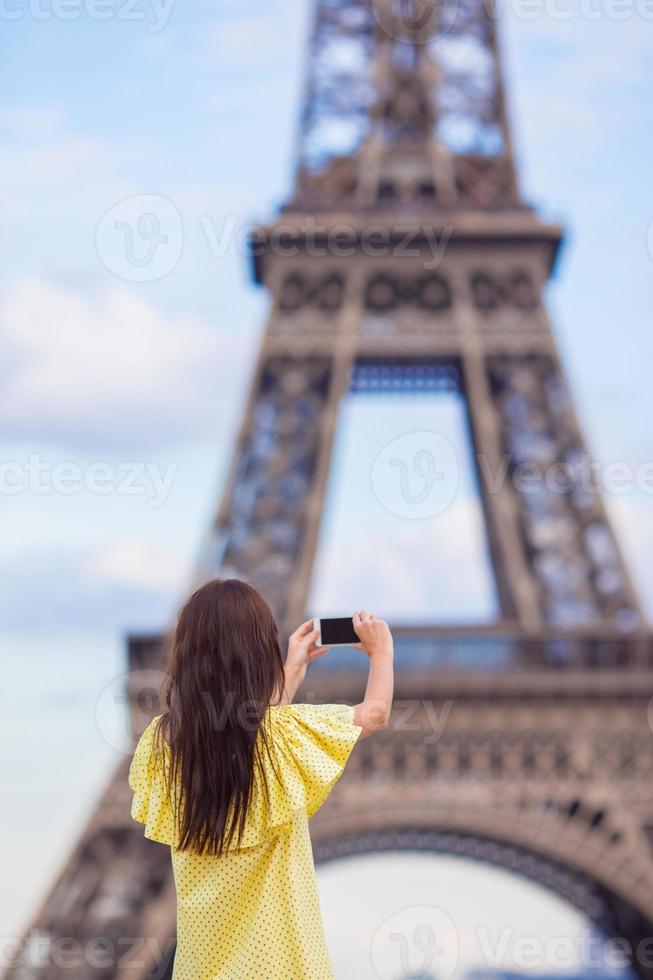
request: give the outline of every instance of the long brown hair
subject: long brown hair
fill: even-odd
[[[278,629],[270,607],[252,585],[235,579],[212,580],[194,592],[180,610],[164,685],[164,698],[167,709],[157,725],[157,747],[164,755],[164,769],[178,827],[178,848],[205,854],[223,854],[233,842],[241,843],[256,771],[261,774],[263,791],[267,793],[261,755],[271,750],[262,720],[273,698],[283,690],[284,668]],[[169,750],[169,764],[164,753]]]

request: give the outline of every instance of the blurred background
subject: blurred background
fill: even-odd
[[[184,595],[224,485],[269,305],[269,293],[254,284],[247,249],[247,229],[275,213],[292,188],[310,6],[305,0],[188,0],[183,5],[167,0],[160,6],[5,4],[2,13],[0,144],[0,343],[0,453],[2,484],[0,756],[4,786],[0,931],[5,940],[21,935],[68,855],[110,774],[131,745],[124,692],[125,636],[165,628]],[[652,12],[643,6],[570,2],[538,6],[506,2],[500,18],[504,75],[523,198],[566,229],[567,239],[545,298],[587,443],[599,464],[622,462],[636,470],[650,464],[653,221],[650,107],[653,82]],[[439,905],[455,920],[462,973],[613,974],[628,972],[625,964],[581,955],[594,927],[568,903],[530,882],[462,858],[398,854],[359,857],[324,865],[318,874],[327,933],[337,978],[385,976],[369,953],[380,926],[408,907]],[[483,624],[497,609],[460,405],[454,396],[441,402],[440,429],[458,450],[461,493],[436,545],[449,574],[435,583],[422,573],[431,557],[416,531],[395,541],[388,516],[375,524],[367,506],[369,476],[351,466],[374,428],[364,408],[348,408],[338,437],[310,597],[310,613],[343,614],[366,605],[398,623],[425,617]],[[126,276],[103,238],[103,223],[132,195],[166,197],[179,248],[154,278]],[[653,545],[653,509],[649,482],[605,494],[607,507],[647,616],[653,609],[648,559]],[[520,936],[569,938],[570,958],[523,961],[513,954],[488,965],[477,927],[486,929],[494,947],[506,923]],[[384,440],[419,426],[420,406],[404,406],[402,419],[384,405]],[[406,976],[428,976],[414,959]],[[450,963],[438,963],[437,976],[451,975]]]

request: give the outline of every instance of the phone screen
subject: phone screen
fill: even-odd
[[[324,618],[320,620],[321,628],[321,640],[323,645],[340,644],[354,644],[360,641],[353,628],[352,617],[348,618]]]

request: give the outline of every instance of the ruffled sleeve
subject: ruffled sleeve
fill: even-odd
[[[298,704],[269,707],[265,722],[265,742],[261,741],[260,768],[255,769],[252,793],[240,849],[256,846],[288,827],[297,813],[303,811],[310,817],[322,806],[341,775],[362,728],[353,723],[353,707],[339,704],[316,705]],[[131,810],[131,818],[145,825],[144,834],[149,839],[175,847],[178,839],[174,813],[165,785],[164,768],[168,761],[167,746],[162,761],[154,750],[154,737],[158,718],[154,718],[140,738],[130,767],[129,784],[134,793]]]
[[[134,820],[145,825],[144,836],[152,840],[173,846],[175,839],[175,827],[173,811],[166,791],[163,766],[155,757],[154,740],[158,716],[150,723],[143,733],[137,745],[131,764],[129,774],[129,785],[134,793],[131,808],[131,815]]]
[[[348,705],[338,704],[315,705],[311,704],[294,704],[270,709],[277,712],[277,727],[284,742],[287,756],[302,781],[306,809],[309,817],[316,813],[328,797],[343,771],[362,729],[354,723],[354,708]]]

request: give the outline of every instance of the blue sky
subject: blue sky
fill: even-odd
[[[21,466],[35,456],[50,474],[63,464],[85,477],[99,465],[113,475],[114,489],[104,492],[29,489],[3,494],[0,611],[0,641],[11,670],[3,693],[4,761],[17,776],[16,841],[10,872],[15,891],[0,913],[14,927],[35,901],[36,882],[53,873],[117,754],[96,720],[94,705],[124,668],[122,637],[127,630],[164,626],[182,595],[219,493],[267,307],[267,296],[252,285],[242,244],[234,238],[222,256],[212,249],[208,231],[269,216],[289,192],[308,5],[300,0],[188,0],[163,9],[135,7],[146,16],[126,20],[119,3],[100,21],[86,2],[70,20],[15,4],[20,16],[2,23],[0,130],[0,346],[0,460]],[[519,3],[505,4],[501,25],[510,107],[524,196],[569,230],[548,301],[589,446],[601,462],[621,460],[637,467],[650,459],[653,261],[651,154],[650,102],[653,84],[651,25],[634,3],[617,19],[602,5],[543,3],[537,16],[526,17]],[[157,193],[172,201],[180,219],[184,245],[172,271],[155,282],[131,283],[109,272],[95,243],[102,217],[125,197]],[[632,491],[607,501],[649,616],[653,609],[647,559],[653,545],[653,508],[648,494]],[[27,808],[40,798],[34,782],[62,801],[53,807],[48,845],[32,840]],[[165,502],[157,505],[149,472],[172,478]],[[116,488],[130,466],[142,472],[130,493]],[[10,738],[21,747],[5,759]]]

